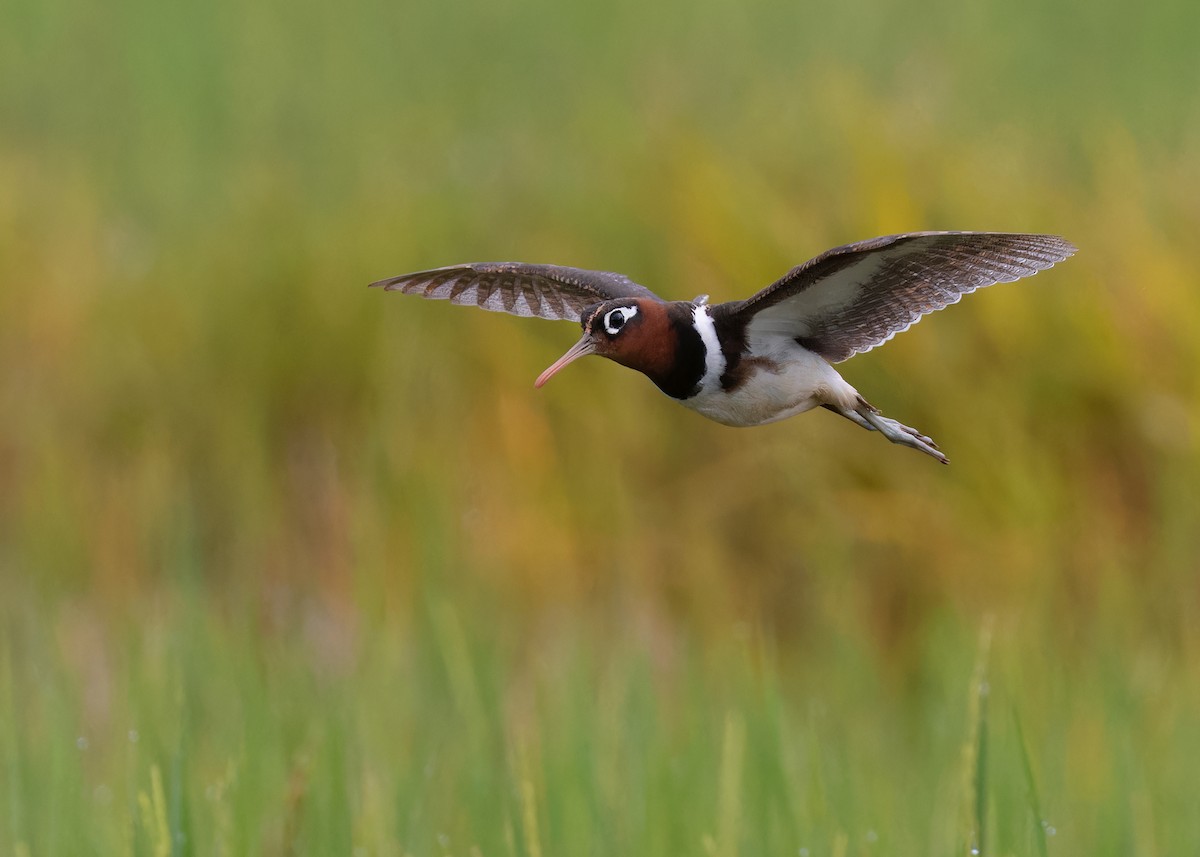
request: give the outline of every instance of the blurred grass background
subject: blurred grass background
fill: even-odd
[[[794,854],[1184,854],[1200,848],[1194,793],[1200,753],[1200,297],[1194,268],[1200,223],[1200,8],[1196,4],[868,2],[815,6],[763,2],[354,4],[14,1],[0,11],[0,845],[11,854]],[[1060,232],[1082,251],[1052,273],[980,294],[844,368],[849,379],[888,414],[932,434],[955,463],[946,469],[823,413],[747,432],[716,426],[672,404],[635,373],[587,360],[538,393],[531,380],[575,338],[572,329],[367,291],[367,281],[460,260],[520,259],[619,270],[672,298],[744,296],[827,246],[912,228]]]

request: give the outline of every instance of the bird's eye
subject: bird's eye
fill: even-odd
[[[627,321],[637,313],[636,307],[619,307],[606,313],[603,320],[606,332],[610,335],[615,335],[619,333]]]

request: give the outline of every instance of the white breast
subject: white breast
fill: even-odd
[[[723,391],[717,375],[714,383],[710,383],[710,372],[706,372],[699,394],[682,401],[684,405],[718,422],[732,426],[755,426],[788,418],[826,403],[832,403],[851,408],[856,404],[858,393],[822,357],[802,347],[790,338],[772,337],[772,341],[755,343],[754,355],[778,366],[777,372],[762,367],[754,369],[749,379],[732,391]],[[710,355],[712,348],[698,322],[697,324]],[[713,338],[716,352],[720,354],[714,331]],[[722,356],[720,371],[724,372],[724,360]]]

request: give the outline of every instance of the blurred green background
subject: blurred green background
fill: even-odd
[[[284,3],[15,0],[0,12],[0,849],[13,854],[765,855],[984,854],[1166,855],[1200,850],[1195,794],[1200,756],[1200,292],[1195,271],[1200,220],[1200,6],[1186,2],[741,2]],[[515,259],[622,271],[671,298],[745,296],[827,246],[914,228],[1046,231],[1069,237],[1081,253],[1049,273],[972,297],[843,370],[882,411],[935,437],[955,463],[947,469],[822,412],[752,431],[723,428],[672,404],[636,373],[585,360],[536,393],[531,380],[575,338],[574,329],[366,290],[372,279],[451,262]]]

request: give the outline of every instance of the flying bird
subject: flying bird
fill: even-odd
[[[875,238],[834,248],[790,270],[783,277],[747,299],[710,305],[706,295],[690,301],[667,301],[622,274],[550,265],[507,262],[462,264],[387,278],[371,286],[520,316],[579,321],[584,332],[580,340],[535,380],[539,388],[566,366],[583,356],[596,354],[643,373],[665,394],[714,421],[731,426],[754,426],[781,420],[821,406],[889,439],[949,463],[935,442],[915,429],[884,416],[832,367],[836,364],[881,345],[931,312],[940,310],[980,288],[1033,275],[1071,256],[1077,249],[1063,238],[1049,235],[975,232],[915,232]]]

